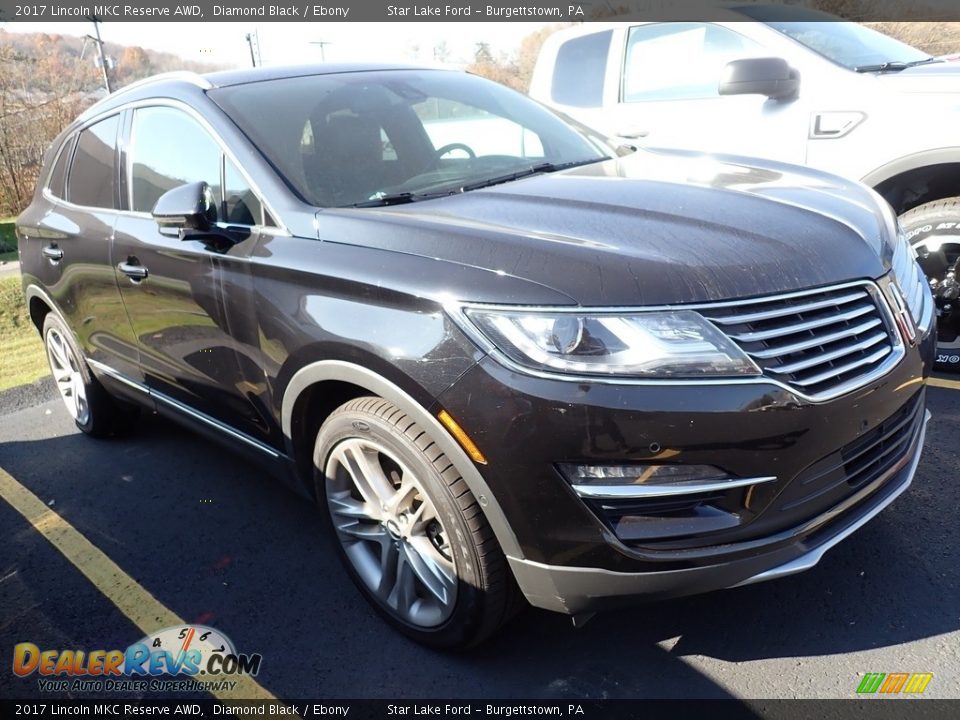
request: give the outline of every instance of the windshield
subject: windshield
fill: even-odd
[[[532,100],[495,83],[459,72],[403,70],[316,75],[257,82],[209,91],[209,96],[230,116],[303,200],[319,207],[369,206],[463,191],[532,174],[601,160],[614,155],[612,148],[578,130]]]
[[[889,63],[899,64],[913,64],[930,60],[929,55],[895,39],[857,23],[841,21],[834,16],[816,11],[794,8],[757,6],[737,8],[740,13],[765,24],[834,62],[850,69],[871,68]]]

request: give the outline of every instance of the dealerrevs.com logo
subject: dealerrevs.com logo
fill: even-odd
[[[146,637],[122,650],[42,649],[35,644],[26,642],[15,645],[13,655],[13,671],[16,676],[26,678],[36,674],[41,691],[104,691],[181,690],[186,691],[228,689],[233,685],[228,678],[243,675],[257,676],[263,658],[259,653],[250,654],[238,653],[230,639],[215,629],[197,624],[166,628]],[[159,681],[163,676],[177,676],[177,681]]]

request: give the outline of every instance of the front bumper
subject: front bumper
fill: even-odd
[[[637,573],[621,573],[603,569],[554,566],[516,558],[508,558],[515,577],[527,599],[533,606],[568,614],[585,613],[621,604],[638,596],[653,600],[743,586],[796,574],[813,568],[826,552],[863,526],[893,502],[912,482],[921,454],[929,414],[928,410],[909,454],[907,464],[879,482],[885,489],[859,504],[853,512],[842,515],[827,527],[807,535],[799,534],[795,542],[772,553],[713,566],[668,571]]]
[[[634,386],[569,382],[522,375],[486,357],[438,400],[465,429],[489,461],[479,468],[516,541],[507,556],[520,587],[532,605],[570,614],[585,613],[634,598],[662,599],[747,584],[799,572],[816,564],[825,552],[889,505],[910,483],[920,458],[926,422],[923,383],[931,368],[934,338],[927,336],[886,375],[853,392],[827,402],[808,402],[780,387],[766,383],[710,386]],[[777,480],[759,488],[739,526],[697,536],[664,540],[627,538],[574,491],[557,469],[557,463],[642,463],[667,453],[673,462],[714,465],[737,477],[777,476]],[[799,502],[809,479],[907,408],[914,414],[909,431],[883,471],[858,484],[813,494],[816,500]]]

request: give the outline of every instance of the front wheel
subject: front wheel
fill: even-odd
[[[314,455],[317,497],[326,510],[343,562],[359,589],[386,620],[406,635],[425,645],[441,648],[459,648],[477,644],[495,631],[511,615],[515,588],[504,557],[477,502],[453,465],[424,430],[393,404],[374,396],[349,401],[329,416],[318,433]]]
[[[900,216],[900,222],[909,241],[916,251],[919,264],[928,278],[937,307],[937,349],[935,365],[939,369],[960,372],[960,280],[957,276],[956,268],[960,255],[960,196],[930,202],[912,209]]]

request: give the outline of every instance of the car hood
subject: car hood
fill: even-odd
[[[897,92],[914,93],[960,93],[960,64],[951,62],[942,62],[908,68],[900,72],[877,74],[877,79],[887,87]]]
[[[539,176],[443,198],[377,209],[323,211],[320,216],[321,239],[335,239],[472,266],[546,285],[581,305],[644,305],[710,301],[778,293],[882,275],[886,265],[880,258],[886,232],[876,200],[861,184],[786,164],[676,152],[640,151],[629,157]],[[470,288],[454,288],[460,299],[471,300]],[[350,227],[336,226],[335,218],[350,221]]]

